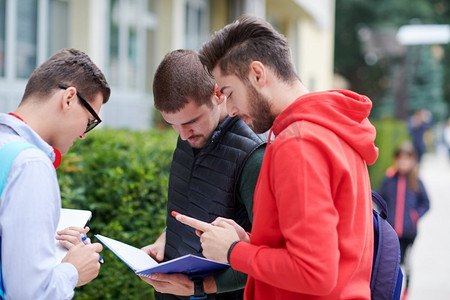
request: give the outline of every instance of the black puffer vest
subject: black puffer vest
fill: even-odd
[[[165,261],[187,254],[193,254],[203,256],[199,238],[195,233],[195,230],[176,221],[171,215],[171,211],[176,211],[206,222],[211,222],[220,216],[233,219],[246,230],[250,232],[251,226],[245,206],[235,196],[239,177],[247,159],[255,150],[266,142],[260,136],[256,134],[240,119],[227,117],[219,125],[214,132],[209,143],[195,155],[188,142],[178,139],[177,147],[174,153],[169,179],[168,208],[165,254]]]

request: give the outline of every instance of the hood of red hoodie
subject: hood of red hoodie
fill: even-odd
[[[327,128],[332,131],[346,142],[361,155],[364,160],[370,165],[374,163],[378,156],[378,149],[374,143],[376,135],[375,128],[368,119],[372,105],[371,100],[366,96],[347,90],[332,90],[324,92],[314,92],[308,93],[300,97],[283,111],[275,120],[272,129],[274,134],[277,135],[292,123],[300,121],[306,121],[314,123]]]

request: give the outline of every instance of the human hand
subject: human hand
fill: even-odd
[[[78,244],[82,243],[82,236],[86,235],[87,232],[89,232],[90,228],[86,226],[85,228],[71,226],[57,232],[56,239],[60,241],[58,242],[67,249],[71,249],[74,246]]]
[[[232,219],[228,219],[221,217],[219,217],[211,223],[211,224],[215,226],[219,226],[218,224],[221,222],[225,222],[233,226],[235,230],[239,237],[239,240],[242,241],[249,243],[250,242],[250,238],[247,232],[238,224],[233,220]]]
[[[71,248],[68,252],[66,256],[62,260],[62,262],[70,263],[75,266],[78,272],[78,281],[77,286],[81,286],[86,284],[91,281],[98,276],[100,265],[99,259],[100,257],[99,252],[101,252],[103,248],[100,243],[95,243],[87,245],[80,243]]]
[[[179,273],[171,274],[167,274],[154,273],[150,277],[146,277],[140,276],[141,279],[154,287],[154,289],[158,292],[166,294],[171,294],[181,296],[188,296],[193,295],[194,291],[194,284],[192,280],[187,276],[183,274]],[[206,294],[217,293],[217,288],[213,276],[209,276],[204,278],[204,290]]]
[[[188,296],[193,295],[194,287],[193,281],[189,279],[189,277],[183,274],[179,273],[173,274],[153,274],[149,277],[140,276],[140,278],[149,284],[153,286],[156,291],[161,293],[170,294],[181,296]]]
[[[156,260],[160,262],[164,259],[164,254],[166,238],[166,232],[163,232],[160,236],[155,242],[155,243],[148,245],[142,248],[141,249],[149,255]]]
[[[214,225],[174,212],[172,214],[176,219],[176,220],[197,230],[197,232],[200,236],[200,240],[203,250],[203,254],[206,258],[223,263],[228,263],[227,254],[230,247],[233,242],[240,239],[234,225],[230,224],[228,221],[222,220],[217,221]]]

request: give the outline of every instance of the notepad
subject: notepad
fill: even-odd
[[[62,208],[60,214],[60,218],[59,223],[57,227],[57,231],[62,230],[68,227],[73,226],[84,228],[92,217],[92,212],[87,210],[83,210]],[[55,240],[56,246],[56,263],[60,263],[68,251],[65,247],[60,244],[58,240]]]
[[[173,273],[183,273],[190,276],[206,275],[215,270],[227,268],[231,265],[216,262],[205,258],[193,255],[187,255],[168,261],[161,263],[159,263],[146,253],[140,249],[119,241],[98,234],[94,236],[139,276],[149,277],[152,273],[164,273],[168,274]]]

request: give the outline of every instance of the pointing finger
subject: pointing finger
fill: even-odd
[[[178,221],[193,228],[202,232],[208,231],[209,230],[213,227],[211,224],[195,219],[191,217],[186,216],[174,211],[172,211],[172,217],[173,215],[176,219]]]

